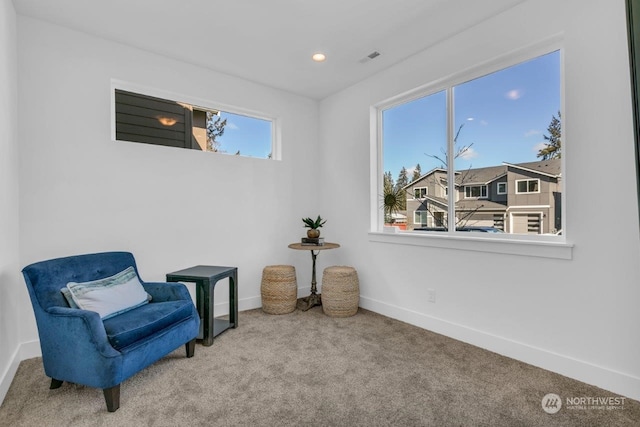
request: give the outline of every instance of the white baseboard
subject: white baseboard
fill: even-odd
[[[238,303],[238,310],[240,311],[244,311],[259,308],[262,306],[261,296],[258,296],[260,295],[248,298],[240,299]]]
[[[17,372],[20,362],[23,360],[41,356],[41,351],[38,339],[37,340],[20,344],[12,356],[7,368],[0,378],[0,405],[3,402],[6,395]]]
[[[5,397],[14,378],[18,368],[20,361],[21,361],[18,356],[19,351],[20,350],[16,349],[12,356],[7,368],[0,379],[0,404],[3,402]]]
[[[360,301],[360,307],[449,337],[541,368],[612,392],[616,394],[636,400],[640,400],[640,378],[587,362],[526,344],[508,339],[421,313],[416,312],[361,296]],[[558,392],[549,389],[549,393]]]

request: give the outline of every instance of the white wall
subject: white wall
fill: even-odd
[[[21,359],[18,353],[21,340],[21,325],[19,321],[25,303],[19,265],[19,238],[18,231],[19,221],[17,121],[17,109],[18,105],[17,92],[17,58],[16,47],[17,41],[16,14],[11,0],[0,0],[0,117],[2,117],[0,129],[0,403],[3,399]]]
[[[343,245],[341,259],[359,269],[362,306],[610,390],[629,397],[640,399],[640,257],[636,179],[624,0],[562,1],[532,0],[437,45],[320,103],[323,155],[324,201],[332,201],[326,215],[330,219],[347,214],[353,221],[342,222],[337,232]],[[559,34],[563,33],[565,53],[565,114],[563,118],[566,191],[566,237],[575,244],[572,261],[381,243],[369,241],[369,161],[370,134],[369,107],[393,96]],[[436,289],[436,303],[427,303],[427,288]],[[345,183],[349,183],[349,192],[343,191]]]
[[[198,264],[238,266],[239,270],[239,297],[241,310],[260,306],[260,279],[264,265],[282,263],[298,267],[301,289],[309,289],[310,262],[304,254],[287,249],[287,245],[303,236],[301,217],[314,214],[318,203],[308,187],[317,177],[318,105],[315,101],[107,41],[30,18],[18,17],[18,40],[20,163],[20,260],[23,265],[54,257],[109,250],[128,250],[135,254],[143,280],[163,280],[168,272]],[[124,142],[112,142],[110,131],[110,87],[112,78],[184,95],[265,113],[281,120],[282,161],[273,161]],[[18,320],[28,328],[21,335],[22,342],[37,339],[37,331],[29,303],[24,299]],[[227,286],[219,286],[216,290],[217,304],[228,300]],[[220,315],[227,311],[226,305],[218,307]]]

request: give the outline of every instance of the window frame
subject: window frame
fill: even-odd
[[[424,222],[425,226],[428,225],[429,213],[428,211],[415,210],[414,213],[413,224],[416,225],[419,223],[416,220],[418,214],[421,214],[418,216],[422,217],[424,216],[426,221]],[[424,225],[423,224],[422,220],[421,222],[420,220],[420,226]]]
[[[234,114],[271,122],[271,158],[256,157],[243,155],[236,156],[230,155],[230,157],[259,160],[282,160],[281,133],[281,119],[275,115],[240,107],[230,105],[185,94],[178,93],[117,79],[111,79],[110,86],[110,98],[111,102],[110,111],[110,119],[111,141],[134,143],[150,146],[163,147],[162,145],[140,143],[135,141],[121,140],[116,138],[116,100],[115,91],[120,90],[187,104],[203,109],[218,111]],[[185,150],[188,151],[197,151],[195,150]]]
[[[525,178],[527,179],[523,179],[515,180],[515,194],[536,194],[540,193],[541,185],[541,180],[538,178]],[[520,191],[518,188],[518,184],[522,182],[526,182],[527,184],[527,191]],[[535,191],[529,191],[529,183],[532,182],[536,182],[537,184],[537,190]]]
[[[425,198],[428,194],[428,187],[414,187],[413,190],[413,199],[416,200],[421,200]],[[416,190],[424,190],[424,195],[421,197],[415,197],[416,195]]]
[[[563,229],[562,235],[514,235],[506,233],[463,233],[450,229],[445,232],[432,233],[428,232],[402,231],[383,227],[383,215],[378,202],[382,187],[383,167],[382,114],[384,110],[445,90],[449,106],[453,101],[451,88],[464,83],[556,51],[560,54],[560,115],[565,118],[565,56],[563,36],[559,34],[512,52],[495,57],[484,62],[467,68],[371,105],[369,110],[370,122],[370,156],[372,163],[370,170],[370,225],[369,238],[371,242],[489,252],[495,253],[572,260],[573,244],[567,239],[566,214],[566,179],[561,182],[561,199],[563,208],[561,214]],[[454,122],[450,108],[448,107],[448,152],[454,152]],[[449,155],[448,174],[448,182],[455,182],[453,158]],[[455,198],[448,198],[449,214],[454,212]],[[563,141],[566,146],[567,134],[567,127],[563,125]],[[566,170],[566,156],[561,157],[562,172]]]
[[[478,184],[476,185],[465,185],[464,188],[464,198],[467,199],[487,199],[488,197],[488,185],[484,184]],[[468,189],[472,189],[474,188],[480,188],[480,194],[479,196],[467,195],[467,191]]]
[[[506,182],[497,182],[496,185],[496,194],[499,195],[503,195],[508,194],[508,183]],[[502,191],[500,190],[501,186],[504,186],[504,189]]]

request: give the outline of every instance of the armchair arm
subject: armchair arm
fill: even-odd
[[[49,337],[43,344],[52,345],[51,341],[55,342],[55,351],[61,356],[70,355],[79,351],[98,353],[104,357],[117,357],[122,354],[114,349],[109,342],[102,320],[96,312],[81,309],[55,306],[45,311],[50,318],[46,323],[46,333],[42,335]],[[69,357],[70,361],[75,358]]]
[[[176,300],[192,300],[191,296],[187,288],[184,284],[177,282],[144,282],[143,286],[147,292],[153,297],[153,301],[160,302]]]

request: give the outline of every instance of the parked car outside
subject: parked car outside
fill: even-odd
[[[474,232],[495,233],[504,233],[504,231],[498,228],[489,226],[467,226],[465,227],[461,227],[456,229],[456,231],[463,232]],[[447,229],[443,227],[421,227],[413,229],[416,231],[447,231]]]

